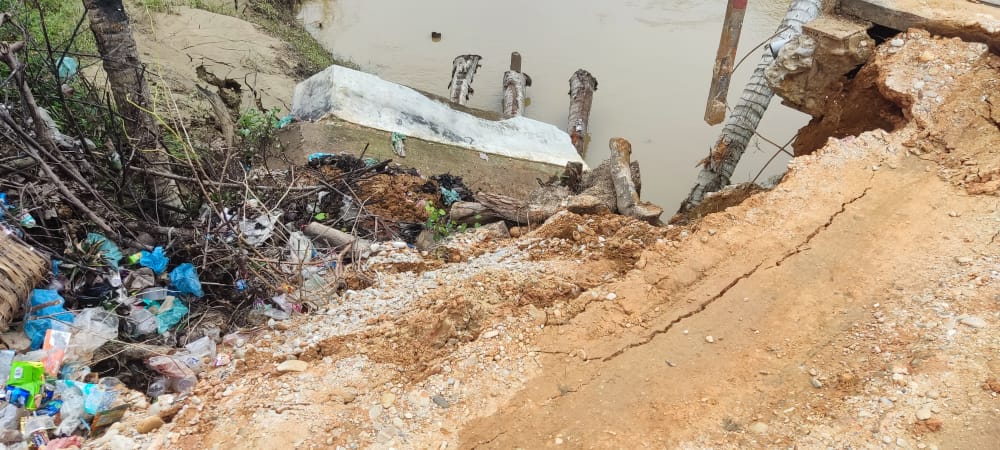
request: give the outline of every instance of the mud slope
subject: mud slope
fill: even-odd
[[[900,44],[881,47],[874,63],[880,92],[901,106],[909,123],[891,133],[877,131],[830,142],[816,155],[797,158],[780,186],[687,228],[655,229],[620,217],[559,215],[520,240],[498,239],[485,230],[463,236],[438,252],[448,263],[389,245],[357,276],[372,287],[318,300],[321,313],[261,331],[242,348],[229,350],[236,361],[207,375],[182,411],[157,433],[140,438],[152,448],[767,448],[994,448],[999,440],[1000,340],[997,188],[1000,184],[1000,110],[995,111],[999,62],[980,45],[932,38],[914,30]],[[302,359],[301,372],[276,370],[285,359]]]
[[[586,359],[551,357],[544,372],[495,415],[475,421],[462,432],[462,447],[527,448],[561,444],[583,448],[705,446],[929,446],[952,448],[993,448],[1000,439],[996,394],[981,387],[998,368],[996,257],[997,198],[967,195],[966,190],[993,194],[1000,136],[987,92],[996,92],[996,61],[983,46],[935,40],[914,31],[902,47],[883,47],[876,63],[884,93],[909,108],[912,125],[894,134],[875,132],[829,144],[818,156],[799,159],[777,191],[755,197],[742,205],[706,219],[677,253],[647,255],[648,265],[610,288],[620,293],[617,303],[597,306],[576,317],[565,332],[544,333],[538,345],[559,355],[583,349]],[[624,310],[645,326],[604,334],[615,312]]]

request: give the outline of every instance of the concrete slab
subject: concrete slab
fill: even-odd
[[[332,66],[296,86],[292,109],[293,116],[302,121],[316,121],[332,117],[374,129],[401,133],[410,137],[489,154],[561,166],[569,162],[583,163],[566,132],[552,125],[523,117],[517,117],[498,121],[490,120],[452,108],[449,104],[432,99],[411,88],[387,81],[373,75],[338,66]]]
[[[982,42],[988,44],[994,52],[1000,51],[1000,10],[996,6],[1000,1],[992,1],[988,4],[978,3],[967,0],[839,0],[839,12],[867,21],[901,31],[911,28],[922,28],[934,34],[950,37],[958,37],[969,42]]]

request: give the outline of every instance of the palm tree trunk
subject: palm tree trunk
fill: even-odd
[[[774,58],[768,45],[753,74],[744,89],[739,102],[734,107],[716,143],[711,150],[708,158],[702,162],[702,167],[695,185],[688,197],[681,205],[680,211],[683,212],[699,204],[707,194],[721,189],[730,183],[730,179],[773,96],[773,92],[765,78],[765,71],[772,63]],[[793,0],[772,42],[784,42],[801,33],[803,25],[817,17],[821,9],[822,0]]]
[[[147,111],[151,110],[150,91],[145,77],[146,71],[139,57],[136,44],[132,35],[128,16],[121,0],[83,0],[103,64],[118,112],[124,121],[124,127],[132,147],[141,152],[146,161],[146,168],[164,172],[170,172],[168,156],[159,147],[159,130],[155,118]],[[151,175],[147,172],[144,182],[153,194],[158,205],[167,206],[158,215],[169,220],[177,216],[176,212],[183,208],[176,181]]]

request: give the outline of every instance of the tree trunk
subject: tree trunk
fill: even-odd
[[[521,72],[521,57],[519,53],[515,52],[511,54],[511,63],[510,70],[505,72],[503,80],[503,116],[505,119],[522,115],[525,107],[525,90],[528,83],[528,79],[526,75]]]
[[[683,212],[700,203],[707,194],[721,189],[730,183],[730,179],[773,96],[773,92],[765,79],[765,71],[773,61],[774,57],[769,46],[765,50],[757,67],[744,89],[740,100],[728,118],[720,136],[702,165],[697,182],[688,197],[681,206],[680,211]],[[802,26],[816,17],[821,9],[821,0],[793,0],[778,32],[772,42],[785,42],[802,32]]]
[[[613,138],[609,141],[611,176],[616,196],[617,209],[619,214],[634,217],[650,223],[657,221],[663,212],[662,208],[640,200],[638,192],[632,179],[631,154],[631,144],[623,138]]]
[[[130,146],[143,153],[149,168],[170,173],[169,157],[159,148],[159,130],[153,116],[147,111],[151,109],[149,88],[145,76],[145,68],[140,60],[127,15],[122,0],[82,0],[87,11],[90,23],[118,112],[123,119]],[[146,174],[145,183],[155,196],[158,204],[166,206],[161,212],[168,220],[178,217],[176,213],[183,208],[177,183],[173,180]]]
[[[449,213],[451,220],[456,223],[470,225],[478,223],[485,224],[497,221],[503,219],[498,214],[483,205],[479,203],[458,201],[452,204]]]
[[[312,222],[302,230],[306,235],[323,242],[332,247],[339,248],[350,246],[352,254],[364,256],[371,252],[370,247],[373,242],[315,222]]]
[[[480,65],[481,56],[477,55],[462,55],[455,58],[453,62],[453,66],[452,79],[448,86],[450,90],[450,100],[464,106],[474,93],[474,91],[471,86],[474,76]]]
[[[588,133],[589,119],[594,93],[597,89],[597,80],[586,70],[578,69],[569,80],[570,88],[570,107],[568,119],[568,130],[573,144],[580,155],[584,155]]]

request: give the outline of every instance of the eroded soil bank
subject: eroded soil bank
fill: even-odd
[[[915,29],[880,47],[869,69],[878,92],[901,108],[905,121],[891,133],[878,130],[830,141],[815,154],[796,158],[780,186],[686,227],[655,228],[620,217],[561,214],[527,235],[511,240],[484,230],[459,235],[439,251],[428,255],[387,245],[360,270],[372,287],[323,300],[320,313],[261,330],[233,352],[234,362],[209,373],[173,420],[154,434],[138,435],[133,428],[147,413],[134,410],[105,443],[126,435],[147,448],[410,448],[734,448],[738,447],[993,448],[1000,439],[998,407],[1000,262],[996,257],[1000,175],[1000,112],[994,110],[1000,62],[984,45],[936,38]]]

